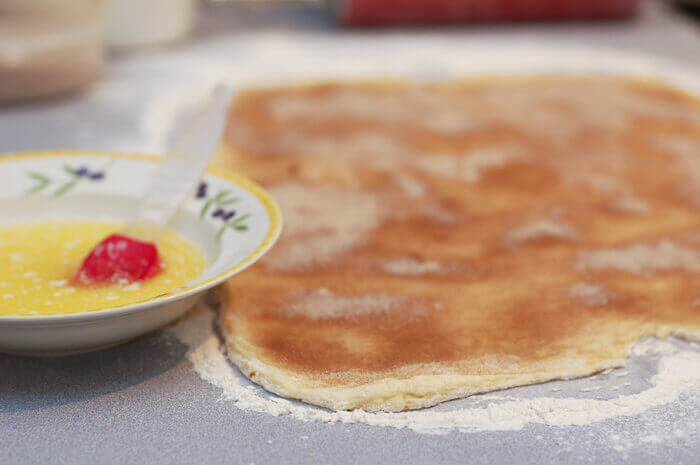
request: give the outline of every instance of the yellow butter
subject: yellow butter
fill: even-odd
[[[55,221],[17,225],[0,228],[0,315],[11,315],[22,316],[76,313],[120,306],[145,300],[181,287],[201,275],[206,267],[206,257],[200,248],[185,238],[171,231],[165,231],[159,239],[158,249],[165,266],[159,274],[147,281],[128,285],[108,285],[90,288],[71,285],[70,281],[84,258],[98,242],[123,227],[120,223],[100,221]]]

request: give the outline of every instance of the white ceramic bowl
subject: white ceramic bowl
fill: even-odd
[[[206,184],[206,195],[193,193],[170,223],[168,227],[197,244],[207,255],[209,266],[201,276],[182,287],[151,299],[123,306],[72,314],[37,316],[0,316],[0,352],[34,355],[57,355],[90,351],[118,344],[158,328],[174,320],[194,304],[206,290],[233,276],[255,262],[274,244],[281,230],[281,218],[278,206],[264,190],[252,182],[229,172],[209,168],[202,181]],[[139,200],[149,181],[159,158],[140,155],[98,151],[64,150],[0,155],[0,227],[13,224],[62,219],[101,219],[128,222],[133,216]],[[233,218],[226,220],[212,215],[221,199],[227,199],[238,198],[237,202],[221,206],[236,212]],[[91,172],[102,172],[94,178],[73,176],[65,168],[87,167]]]

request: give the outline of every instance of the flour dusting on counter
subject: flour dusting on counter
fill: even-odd
[[[647,338],[634,345],[630,351],[630,357],[654,357],[659,371],[645,383],[645,388],[639,392],[625,394],[625,390],[613,390],[617,396],[609,399],[578,397],[537,397],[529,398],[490,394],[472,397],[481,401],[479,405],[448,410],[449,404],[427,409],[394,413],[371,413],[360,410],[335,412],[275,396],[248,381],[227,359],[222,345],[213,328],[216,313],[202,307],[181,321],[169,331],[189,347],[188,358],[201,378],[222,389],[222,398],[235,402],[238,408],[279,416],[287,415],[299,420],[332,423],[359,423],[396,428],[408,428],[418,433],[445,434],[451,431],[471,432],[519,430],[530,424],[557,426],[586,425],[617,417],[638,415],[650,409],[671,403],[685,393],[691,393],[700,386],[700,353],[671,341]],[[620,373],[610,372],[615,379]],[[674,435],[686,434],[675,430]],[[596,388],[594,394],[599,394],[601,390]]]
[[[562,426],[587,425],[615,418],[633,416],[696,395],[700,381],[700,352],[689,344],[647,338],[633,347],[629,365],[650,365],[655,376],[638,377],[647,370],[614,371],[601,374],[608,382],[583,380],[551,382],[545,389],[532,386],[448,402],[429,409],[395,413],[373,413],[358,411],[335,412],[274,396],[248,380],[228,361],[220,340],[213,330],[214,312],[201,310],[181,322],[171,331],[190,348],[188,357],[199,376],[221,389],[223,399],[232,401],[239,408],[277,416],[289,416],[298,420],[334,423],[359,423],[409,429],[422,433],[443,434],[453,431],[473,432],[518,430],[530,425]],[[508,55],[494,56],[490,48],[476,46],[467,51],[442,43],[439,48],[425,46],[424,42],[415,42],[410,60],[397,60],[387,63],[384,56],[377,58],[366,57],[366,46],[375,42],[355,41],[351,51],[342,41],[328,42],[322,46],[308,42],[290,41],[282,36],[262,38],[246,44],[246,57],[256,57],[234,67],[227,61],[204,56],[200,50],[185,57],[192,62],[187,68],[187,84],[161,88],[148,99],[141,123],[141,135],[150,151],[161,151],[178,116],[196,99],[195,95],[219,79],[236,88],[280,83],[279,62],[294,62],[281,80],[286,83],[321,79],[374,77],[379,69],[383,77],[406,76],[419,80],[445,79],[450,77],[505,72],[529,73],[551,70],[568,73],[591,72],[591,63],[596,63],[595,69],[605,72],[642,75],[699,92],[696,74],[673,66],[660,66],[642,56],[634,57],[596,50],[564,54],[544,51],[539,46],[534,53],[510,48]],[[661,414],[658,423],[646,438],[649,443],[693,435],[690,430],[671,430]],[[629,448],[643,439],[630,436],[628,431],[607,431],[602,435],[616,448]],[[564,429],[553,428],[547,435],[547,441],[559,438],[559,447],[564,450],[568,439]],[[440,63],[441,73],[425,73],[425,63]],[[420,198],[422,188],[404,183],[402,188]],[[640,205],[625,205],[629,213],[643,214],[646,209]],[[394,45],[406,46],[405,38],[400,38]],[[513,56],[518,57],[520,65],[514,67]],[[582,298],[580,288],[573,293]],[[589,301],[595,305],[600,299]]]

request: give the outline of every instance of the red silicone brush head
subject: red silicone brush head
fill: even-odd
[[[116,283],[128,283],[145,280],[157,274],[161,269],[161,263],[157,248],[155,244],[134,239],[124,235],[114,234],[107,237],[96,246],[84,260],[76,276],[76,281],[86,285]]]

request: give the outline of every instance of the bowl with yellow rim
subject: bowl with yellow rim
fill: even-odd
[[[89,351],[122,343],[171,322],[195,304],[205,291],[240,272],[262,257],[273,245],[280,233],[282,221],[278,206],[269,194],[253,182],[231,172],[210,168],[170,222],[157,245],[163,248],[164,271],[143,285],[102,287],[98,289],[79,288],[68,279],[68,271],[76,265],[76,258],[95,244],[99,234],[116,231],[133,217],[159,159],[144,155],[88,150],[61,150],[0,155],[0,312],[0,352],[34,355],[56,355]]]

